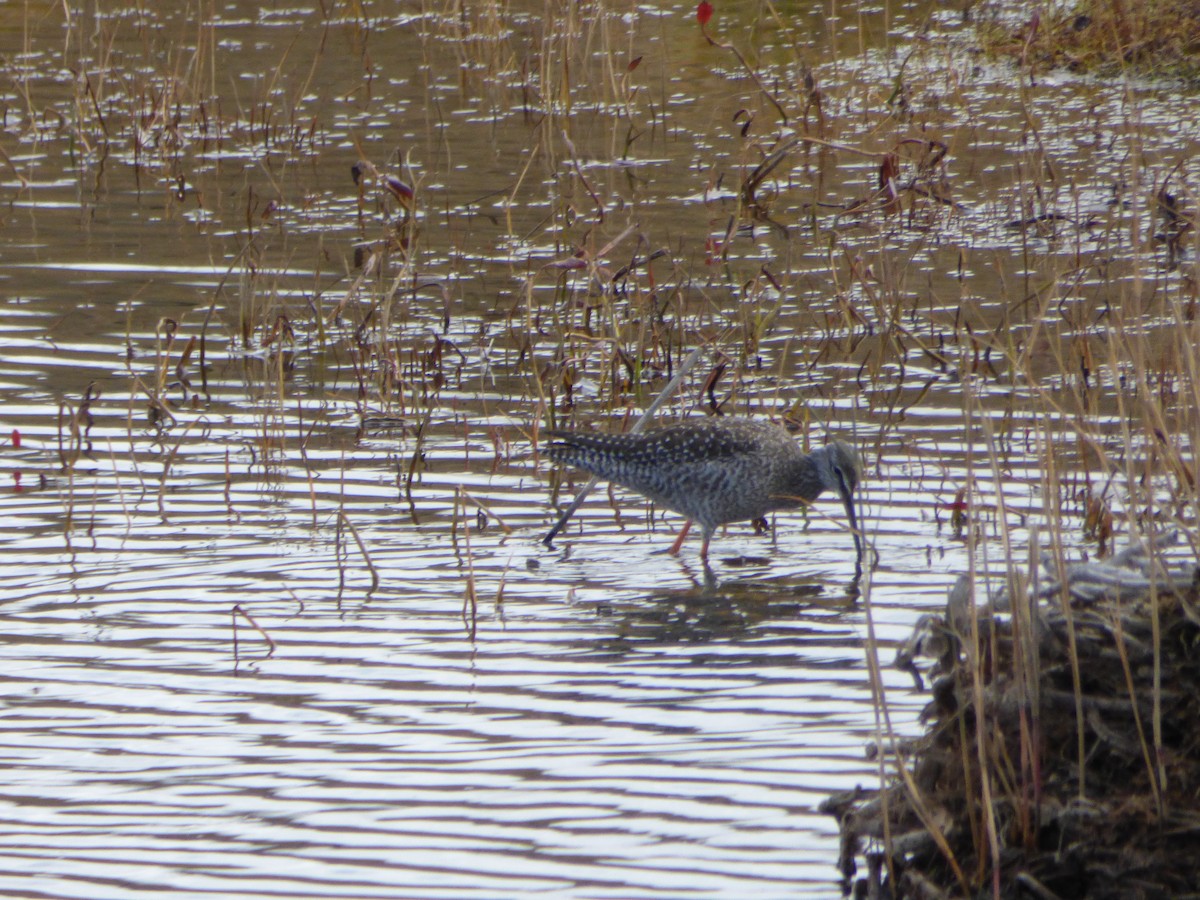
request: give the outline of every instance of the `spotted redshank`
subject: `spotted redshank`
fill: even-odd
[[[835,491],[843,502],[861,562],[861,548],[853,497],[862,470],[854,448],[837,440],[806,454],[783,427],[763,421],[731,417],[686,420],[645,434],[590,434],[551,430],[548,454],[555,461],[571,465],[643,494],[656,503],[688,519],[670,551],[677,554],[693,520],[701,525],[703,537],[701,557],[706,560],[710,539],[718,526],[737,521],[758,519],[772,512],[806,506],[827,490]]]

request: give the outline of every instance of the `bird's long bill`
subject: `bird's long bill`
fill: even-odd
[[[856,552],[856,571],[860,570],[863,557],[862,537],[860,532],[854,499],[853,489],[840,471],[836,470],[838,492],[845,507],[848,522],[853,536]]]

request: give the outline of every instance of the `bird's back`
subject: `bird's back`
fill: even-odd
[[[646,434],[585,434],[557,431],[549,433],[554,442],[547,448],[550,459],[572,465],[643,494],[655,502],[695,520],[707,528],[734,521],[758,518],[772,511],[797,505],[796,499],[784,500],[779,494],[786,473],[804,454],[783,428],[766,422],[737,418],[687,420]]]

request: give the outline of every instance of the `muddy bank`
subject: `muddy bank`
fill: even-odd
[[[943,615],[923,617],[895,661],[923,685],[927,675],[932,698],[922,715],[928,729],[921,739],[891,748],[887,790],[835,795],[824,807],[842,824],[844,891],[857,897],[1174,898],[1200,893],[1200,569],[1192,556],[1171,552],[1169,535],[1155,542],[1136,542],[1109,560],[1060,566],[1047,557],[1038,568],[1011,576],[1008,584],[978,606],[966,575],[955,586]]]

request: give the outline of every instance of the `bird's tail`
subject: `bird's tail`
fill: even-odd
[[[632,436],[621,434],[589,434],[566,431],[551,430],[543,433],[551,440],[545,449],[548,456],[553,461],[578,468],[603,477],[609,477],[613,471],[613,466],[618,463]]]

